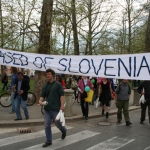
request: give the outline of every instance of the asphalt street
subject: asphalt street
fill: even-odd
[[[86,121],[85,119],[79,121],[71,122],[66,123],[67,129],[67,135],[64,140],[60,140],[61,134],[53,124],[52,126],[53,138],[52,145],[43,149],[56,150],[54,149],[61,150],[150,150],[150,141],[149,143],[150,135],[150,124],[147,118],[144,124],[140,124],[140,109],[130,112],[130,117],[132,124],[130,127],[126,127],[124,119],[122,120],[121,124],[116,124],[116,114],[112,115],[107,120],[104,115],[104,117],[92,118]],[[15,150],[43,150],[42,145],[45,141],[44,125],[40,126],[30,126],[32,133],[20,133],[17,131],[17,127],[3,128],[0,129],[0,150],[10,150],[8,149]],[[22,130],[26,128],[26,127],[21,127]]]

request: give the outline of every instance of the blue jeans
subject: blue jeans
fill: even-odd
[[[50,142],[48,143],[52,142],[52,137],[51,124],[52,120],[53,121],[58,129],[62,132],[62,134],[66,133],[66,129],[64,125],[63,127],[61,123],[58,119],[58,121],[55,121],[55,119],[58,113],[57,111],[44,111],[44,115],[45,127],[45,132],[47,141],[45,142]]]
[[[24,111],[24,115],[27,117],[29,117],[28,110],[26,104],[26,100],[25,102],[19,94],[18,94],[15,99],[15,109],[16,115],[18,119],[22,119],[22,117],[20,111],[20,103],[22,107],[22,108]]]
[[[12,91],[11,94],[11,100],[12,108],[11,112],[15,112],[15,105],[14,96],[15,92]]]

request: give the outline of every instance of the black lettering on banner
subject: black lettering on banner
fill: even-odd
[[[91,69],[90,65],[90,61],[89,60],[84,58],[84,59],[81,60],[79,64],[79,72],[85,74],[89,73],[90,69]],[[81,71],[84,70],[85,70],[86,66],[85,67],[81,66],[81,64],[83,61],[87,61],[88,65],[87,66],[89,67],[86,72]]]
[[[7,52],[4,54],[4,57],[5,57],[5,61],[4,61],[7,64],[11,63],[13,61],[12,53],[9,52]],[[7,59],[6,59],[7,56]],[[8,60],[6,61],[6,60]]]
[[[59,64],[64,67],[64,70],[57,69],[60,71],[66,71],[67,67],[67,66],[60,62],[64,61],[63,60],[67,61],[67,59],[65,58],[63,58],[59,60]]]
[[[143,56],[141,63],[141,64],[138,71],[137,76],[138,77],[142,68],[144,67],[145,68],[146,67],[149,73],[150,76],[150,68],[147,61],[145,56]],[[145,62],[145,65],[142,64]]]
[[[17,62],[20,58],[16,56],[20,56],[20,54],[14,53],[13,52],[13,56],[12,56],[14,60],[13,64],[15,65],[19,65],[21,64]]]
[[[124,68],[128,75],[129,76],[131,77],[131,57],[129,57],[129,71],[120,57],[119,59],[118,57],[118,77],[120,77],[120,69],[121,67],[120,68],[121,63],[124,67]]]
[[[136,77],[136,57],[134,57],[134,77]]]
[[[47,57],[45,57],[44,60],[44,68],[47,69],[46,66],[47,65],[45,64],[49,64],[50,66],[50,61],[49,63],[47,63],[47,60],[51,60],[55,58]],[[49,69],[51,67],[49,66],[48,66]]]
[[[32,63],[38,68],[42,68],[43,65],[42,65],[44,62],[41,57],[35,57],[35,61]]]
[[[101,67],[104,60],[102,59],[99,66],[98,70],[96,72],[96,67],[95,67],[93,59],[91,59],[92,65],[94,69],[95,74],[98,75],[100,70],[101,70]]]
[[[3,62],[4,64],[4,55],[0,50],[0,57],[2,57],[3,58]]]
[[[19,59],[21,62],[21,66],[25,66],[28,65],[28,57],[26,57],[26,56],[21,54],[21,57]],[[27,63],[22,63],[25,62]]]
[[[104,75],[109,76],[115,76],[117,75],[108,74],[106,73],[108,68],[115,68],[111,66],[107,66],[107,62],[110,61],[116,61],[116,59],[106,59],[105,62],[105,68]]]
[[[79,72],[75,72],[70,70],[71,66],[71,59],[70,57],[69,64],[68,71],[72,73],[77,73]]]

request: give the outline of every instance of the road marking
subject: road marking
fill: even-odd
[[[114,137],[110,139],[94,146],[90,148],[86,149],[89,150],[116,150],[130,143],[136,139],[129,140],[131,139],[122,138]]]
[[[10,132],[15,132],[16,130],[16,128],[1,128],[0,130],[0,134],[2,134]]]
[[[10,137],[2,139],[0,139],[0,147],[11,144],[23,141],[32,139],[37,138],[44,136],[45,136],[45,130],[43,130],[41,131],[33,133],[23,134],[18,133],[20,134],[17,136]],[[56,133],[60,132],[58,128],[54,126],[53,128],[52,126],[52,133]],[[66,126],[67,130],[68,129],[74,128],[72,127]]]
[[[150,150],[150,146],[144,149],[145,150]]]
[[[65,136],[67,137],[64,139],[65,140],[57,139],[53,141],[51,146],[45,148],[43,149],[53,150],[69,145],[82,140],[92,137],[96,135],[101,134],[101,133],[92,132],[90,131],[86,130],[69,136]],[[37,144],[39,145],[32,146],[21,150],[32,150],[36,149],[37,150],[41,150],[42,148],[42,144]]]

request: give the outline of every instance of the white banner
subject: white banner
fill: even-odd
[[[12,66],[22,68],[32,69],[42,71],[44,71],[49,68],[53,69],[56,73],[65,74],[70,74],[88,76],[105,77],[109,78],[128,79],[149,80],[150,80],[150,53],[133,54],[113,55],[99,55],[95,56],[95,55],[90,56],[84,55],[80,56],[70,55],[72,56],[54,55],[50,55],[31,53],[20,52],[2,49],[0,49],[0,64],[3,65]]]

